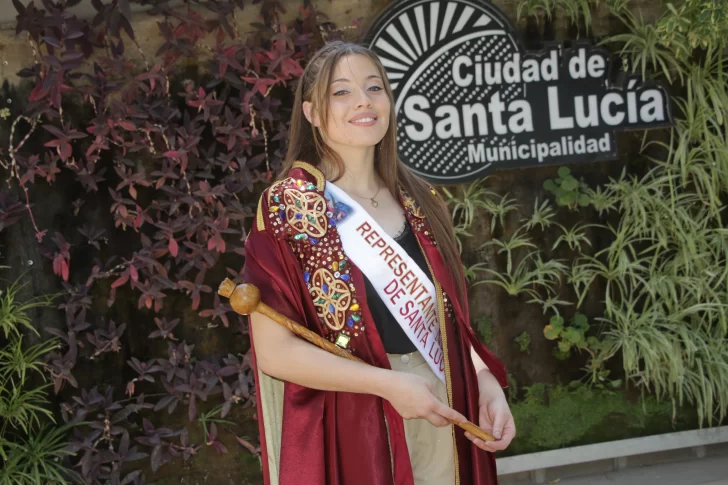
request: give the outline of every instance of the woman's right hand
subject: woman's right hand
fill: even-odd
[[[456,423],[466,422],[465,417],[439,400],[435,393],[431,382],[417,375],[392,370],[392,375],[388,380],[388,391],[382,397],[388,400],[401,416],[405,419],[414,419],[419,418],[426,419],[435,426],[442,427],[450,424],[448,419]]]

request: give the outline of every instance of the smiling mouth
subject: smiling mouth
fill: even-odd
[[[351,123],[358,124],[366,124],[374,122],[378,119],[377,118],[367,117],[365,118],[361,118],[356,120],[352,120]]]

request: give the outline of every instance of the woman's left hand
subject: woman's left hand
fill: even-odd
[[[514,438],[516,433],[515,423],[504,393],[495,377],[487,370],[482,370],[479,374],[479,427],[495,437],[496,441],[484,441],[466,432],[465,436],[469,439],[478,447],[486,451],[493,452],[506,449]]]

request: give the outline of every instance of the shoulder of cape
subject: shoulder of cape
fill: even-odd
[[[283,193],[287,190],[301,191],[305,188],[307,192],[314,192],[319,193],[323,198],[325,186],[325,179],[322,173],[317,168],[306,162],[295,161],[285,178],[277,181],[263,191],[259,199],[256,214],[256,220],[255,229],[258,231],[265,231],[270,229],[271,214],[277,214],[273,217],[279,217],[276,208],[283,200]],[[286,231],[279,231],[276,237],[282,238],[286,235]],[[275,234],[272,230],[268,232]]]

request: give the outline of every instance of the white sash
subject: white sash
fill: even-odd
[[[325,194],[331,206],[334,220],[346,255],[366,276],[392,315],[425,359],[436,376],[445,383],[444,363],[438,318],[438,310],[436,290],[432,282],[416,263],[393,238],[386,234],[375,220],[355,201],[339,187],[327,180]]]

